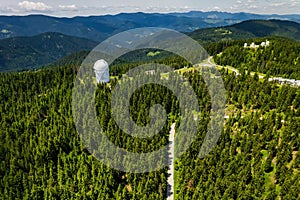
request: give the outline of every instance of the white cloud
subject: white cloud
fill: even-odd
[[[216,6],[212,8],[215,10],[218,11],[222,10],[221,9],[221,8],[217,6]]]
[[[297,0],[292,0],[284,2],[280,1],[274,1],[276,2],[272,1],[272,3],[270,0],[269,5],[268,7],[273,11],[277,11],[277,10],[282,8],[291,9],[297,9],[297,6],[299,9],[300,2]]]
[[[11,7],[0,7],[0,12],[2,13],[6,13],[4,14],[9,13],[16,13],[20,12],[17,8]]]
[[[62,10],[69,11],[74,11],[78,10],[76,5],[74,4],[72,5],[61,5],[57,6]]]
[[[46,4],[41,2],[37,2],[23,1],[18,4],[20,8],[25,10],[28,11],[46,11],[51,9],[51,6],[46,5]]]
[[[295,6],[300,5],[300,2],[297,0],[292,0],[290,4],[291,6]]]
[[[299,5],[300,2],[292,0],[293,1],[287,2],[280,2],[270,3],[271,6],[276,7],[283,7],[283,6],[287,7],[291,7]]]
[[[249,5],[250,10],[251,9],[255,9],[259,7],[255,5],[254,5]]]

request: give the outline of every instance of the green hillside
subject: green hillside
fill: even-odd
[[[110,65],[111,82],[106,84],[98,84],[95,93],[95,106],[91,104],[91,97],[82,92],[72,97],[74,82],[82,62],[96,43],[85,39],[68,36],[58,33],[48,33],[32,37],[20,37],[0,40],[0,74],[0,199],[56,199],[145,200],[166,200],[168,190],[168,167],[148,173],[133,173],[118,171],[103,164],[93,156],[106,146],[93,138],[98,134],[87,135],[85,142],[79,135],[74,123],[80,123],[82,129],[86,130],[93,125],[89,113],[76,113],[72,108],[72,98],[78,99],[76,106],[87,108],[95,108],[97,119],[107,137],[115,146],[133,153],[143,153],[152,152],[168,145],[170,125],[176,122],[175,144],[183,144],[188,138],[179,137],[178,126],[183,124],[189,126],[191,122],[184,124],[180,101],[169,88],[156,84],[150,84],[139,87],[128,99],[124,98],[131,93],[125,86],[117,102],[122,106],[125,101],[129,102],[130,117],[139,127],[151,124],[150,111],[152,106],[159,104],[166,110],[167,117],[161,130],[151,138],[140,138],[131,136],[120,128],[113,116],[111,109],[113,92],[119,79],[130,69],[142,64],[152,62],[168,65],[175,69],[185,68],[179,72],[189,81],[198,101],[199,109],[199,127],[193,142],[186,152],[174,162],[174,195],[176,200],[198,200],[215,199],[226,200],[233,199],[300,200],[300,87],[278,84],[268,81],[268,76],[279,76],[300,79],[300,44],[298,40],[299,24],[278,20],[262,21],[245,21],[234,26],[199,30],[190,34],[204,45],[217,64],[228,67],[220,67],[221,77],[211,76],[215,79],[223,80],[226,91],[226,116],[219,121],[224,126],[217,144],[203,159],[198,156],[211,123],[212,105],[212,96],[218,92],[209,93],[207,83],[202,78],[201,66],[192,66],[182,58],[173,54],[155,49],[144,49],[125,54]],[[89,87],[92,82],[86,79],[77,80],[81,91]],[[138,85],[141,80],[130,77],[120,84],[128,83],[132,86]],[[134,167],[144,167],[147,163],[140,161],[129,164]],[[258,74],[252,75],[248,72],[257,72],[266,74],[265,78],[259,78]],[[240,71],[239,75],[228,70],[234,67]],[[150,80],[146,73],[141,73],[140,78]],[[172,73],[162,75],[156,72],[162,78],[171,77]],[[269,46],[259,46],[265,40],[270,42]],[[158,159],[154,156],[147,159],[150,163]],[[106,156],[115,151],[108,151],[99,156]],[[178,88],[182,89],[185,84],[179,84]],[[258,46],[248,47],[253,42]],[[116,160],[117,165],[125,164]],[[205,64],[211,66],[209,59]],[[175,82],[182,83],[181,79]]]
[[[296,79],[300,80],[300,42],[284,38],[276,37],[269,37],[265,38],[244,40],[234,42],[227,44],[228,46],[218,52],[214,52],[219,54],[222,50],[222,55],[215,55],[214,59],[216,63],[224,66],[228,65],[241,70],[247,70],[255,72],[259,72],[264,74],[268,74],[272,76],[279,76],[283,77]],[[257,45],[259,45],[269,39],[270,44],[271,45],[267,47],[249,48],[250,44],[253,42]],[[245,48],[244,47],[244,43],[248,43],[248,48]]]
[[[0,90],[0,153],[1,159],[0,172],[1,176],[0,193],[3,199],[136,199],[166,199],[167,179],[167,168],[155,172],[140,174],[125,173],[106,167],[94,158],[81,143],[75,128],[71,110],[73,81],[79,65],[70,64],[65,66],[42,69],[36,72],[10,73],[0,73],[0,82],[2,86]],[[299,121],[300,113],[300,93],[299,88],[284,86],[280,87],[268,82],[262,82],[245,74],[237,78],[232,74],[221,71],[227,91],[227,105],[226,114],[231,117],[225,121],[225,127],[220,139],[212,152],[202,159],[197,157],[200,147],[205,136],[210,117],[210,98],[205,84],[199,73],[189,73],[185,74],[197,95],[201,112],[201,119],[196,139],[186,153],[175,164],[175,178],[176,187],[175,194],[178,199],[299,199],[300,139],[299,135],[300,127]],[[96,109],[99,121],[111,141],[122,148],[135,152],[153,151],[167,144],[169,126],[176,118],[180,123],[178,102],[170,90],[158,85],[148,85],[137,90],[130,100],[130,109],[133,120],[140,125],[149,124],[149,107],[158,103],[163,105],[170,117],[161,132],[149,140],[131,137],[119,129],[112,117],[110,109],[111,90],[108,85],[100,84],[96,92]],[[114,89],[115,79],[110,84]],[[88,120],[82,123],[88,125]],[[169,62],[166,58],[165,65]]]
[[[278,36],[285,37],[293,39],[300,40],[300,24],[295,22],[290,21],[272,20],[250,20],[252,21],[247,21],[237,24],[231,26],[231,29],[234,33],[235,29],[237,30],[244,31],[252,34],[256,37],[274,36]]]
[[[40,68],[68,55],[82,50],[90,50],[95,47],[98,43],[86,39],[69,36],[58,33],[46,33],[31,37],[19,37],[0,40],[0,71],[9,71],[28,70]]]
[[[300,24],[295,22],[278,20],[248,20],[250,21],[245,21],[234,25],[216,28],[202,29],[197,30],[188,34],[193,38],[199,41],[203,44],[206,44],[210,42],[226,41],[230,41],[234,40],[251,38],[271,36],[275,36],[286,37],[291,39],[300,40]]]

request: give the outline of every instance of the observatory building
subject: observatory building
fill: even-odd
[[[97,83],[108,83],[110,81],[109,70],[109,66],[107,62],[105,60],[101,59],[101,60],[96,61],[96,63],[95,63],[93,68],[96,76]]]

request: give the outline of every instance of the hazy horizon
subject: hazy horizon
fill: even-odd
[[[235,12],[219,11],[215,10],[209,11],[204,11],[193,10],[189,11],[183,11],[165,12],[145,12],[141,11],[133,12],[122,12],[111,14],[97,14],[83,15],[65,16],[60,16],[51,14],[43,13],[38,13],[20,14],[10,14],[4,15],[6,14],[0,14],[0,16],[5,16],[9,17],[20,16],[20,17],[24,16],[29,16],[38,15],[51,17],[60,18],[66,18],[83,17],[102,16],[110,15],[113,16],[121,14],[133,14],[137,13],[152,14],[162,14],[181,13],[200,12],[211,12],[228,13],[235,14],[239,13],[243,13],[259,15],[276,15],[280,16],[293,15],[300,15],[300,14],[295,13],[287,14],[278,14],[274,13],[270,14],[265,14],[249,12],[242,12],[244,11],[239,12]]]
[[[183,2],[179,0],[169,0],[162,2],[156,0],[148,1],[148,2],[133,0],[125,2],[120,0],[112,0],[108,2],[104,2],[99,0],[91,0],[88,2],[81,0],[69,0],[62,2],[58,0],[54,0],[50,2],[45,0],[31,0],[27,1],[19,0],[14,0],[8,1],[0,0],[0,7],[1,15],[10,16],[22,16],[35,14],[39,14],[58,17],[90,16],[109,15],[107,14],[113,15],[121,13],[134,13],[138,12],[151,13],[164,13],[181,12],[199,11],[206,12],[213,11],[235,13],[243,12],[257,14],[276,14],[280,15],[293,14],[299,14],[300,6],[300,1],[296,0],[288,0],[284,1],[272,0],[228,0],[226,1],[214,0],[207,2],[200,2],[196,0],[191,0],[187,2]]]

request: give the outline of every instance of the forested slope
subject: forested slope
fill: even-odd
[[[268,74],[272,76],[280,76],[289,78],[300,79],[300,43],[295,41],[284,38],[276,37],[272,37],[270,38],[265,38],[244,40],[227,43],[218,43],[220,44],[213,47],[216,49],[210,49],[214,55],[214,59],[217,64],[225,66],[228,65],[241,70],[246,70]],[[249,48],[250,44],[253,42],[257,45],[259,45],[267,40],[271,41],[270,42],[270,46],[264,47],[260,46],[256,48]],[[245,48],[244,47],[244,43],[248,43],[248,48]],[[221,56],[216,54],[222,52]]]
[[[76,131],[72,117],[71,102],[73,83],[78,67],[70,63],[68,66],[47,68],[34,72],[12,73],[0,73],[1,87],[0,93],[1,103],[0,112],[1,136],[1,161],[0,172],[1,176],[0,187],[0,196],[6,199],[22,198],[29,199],[166,199],[167,190],[167,168],[155,172],[140,174],[124,173],[106,167],[90,154],[82,144]],[[148,152],[159,148],[168,143],[169,123],[167,123],[161,133],[150,139],[138,140],[128,136],[119,129],[111,116],[110,105],[111,91],[108,85],[99,85],[96,94],[96,107],[101,125],[112,142],[121,147],[136,152]],[[148,115],[150,106],[158,103],[164,105],[169,115],[177,115],[178,103],[170,91],[161,86],[149,85],[138,90],[132,98],[131,105],[132,118],[140,125],[144,125],[149,122]],[[84,54],[74,54],[73,61],[80,60]],[[113,79],[110,85],[114,86],[115,82]],[[172,63],[172,61],[165,60],[165,62]]]
[[[49,32],[38,35],[30,37],[17,37],[5,39],[0,40],[0,72],[7,71],[21,71],[37,69],[61,59],[66,56],[76,52],[86,50],[90,50],[94,48],[98,43],[91,40],[66,35],[59,33]]]
[[[33,199],[129,199],[134,195],[140,199],[164,199],[166,191],[166,170],[147,174],[127,174],[110,169],[99,162],[82,146],[74,126],[71,113],[71,100],[72,84],[74,76],[72,67],[46,70],[36,73],[27,73],[19,74],[15,73],[7,74],[1,74],[1,103],[1,148],[1,196],[6,199],[14,199],[18,198]],[[108,115],[103,115],[104,126],[111,128],[111,122],[109,114],[103,106],[108,102],[104,100],[110,94],[108,86],[101,85],[97,96],[99,103],[98,108],[100,112]],[[119,132],[109,131],[113,138],[120,137]]]
[[[79,66],[64,60],[65,66],[42,69],[36,72],[10,73],[1,73],[0,106],[0,155],[1,165],[0,196],[4,199],[144,199],[166,199],[167,181],[167,168],[155,172],[140,174],[125,173],[106,167],[90,154],[82,144],[75,129],[71,110],[73,81]],[[227,92],[227,113],[230,117],[225,121],[225,127],[217,146],[203,159],[197,158],[210,118],[210,99],[204,82],[199,73],[185,73],[197,95],[201,112],[201,119],[198,133],[195,141],[186,153],[175,164],[175,194],[177,199],[299,199],[300,137],[300,89],[286,86],[279,86],[242,73],[239,77],[222,70],[222,74]],[[141,125],[147,124],[150,105],[161,104],[166,108],[169,117],[167,123],[161,132],[149,140],[130,137],[118,128],[111,116],[110,108],[111,92],[109,85],[99,84],[96,94],[96,106],[99,122],[103,127],[107,136],[117,145],[134,152],[152,151],[168,144],[169,125],[178,119],[180,123],[178,102],[171,91],[161,86],[153,85],[145,86],[136,91],[130,102],[132,119]],[[112,71],[118,75],[139,64],[117,63]],[[161,63],[170,64],[178,62],[178,66],[187,64],[175,58],[161,60]],[[114,78],[110,84],[113,89],[116,82]],[[83,58],[79,56],[75,61]]]
[[[245,39],[263,37],[269,37],[273,36],[284,37],[300,41],[300,24],[295,22],[282,20],[248,20],[233,25],[227,26],[223,26],[215,28],[209,28],[196,30],[188,34],[188,35],[204,44],[211,42],[227,41],[231,41]]]
[[[243,74],[237,77],[233,74],[226,75],[226,71],[224,78],[228,99],[227,115],[229,115],[229,119],[226,119],[226,123],[224,131],[217,145],[210,154],[203,159],[197,158],[198,153],[199,144],[195,144],[182,158],[178,160],[175,166],[176,172],[176,195],[177,199],[300,199],[300,194],[299,186],[300,182],[299,170],[300,168],[300,154],[299,150],[300,142],[300,135],[299,137],[300,125],[299,121],[300,113],[299,101],[300,99],[300,89],[286,86],[279,87],[266,81],[262,82],[258,80],[258,76],[253,77]],[[201,135],[205,133],[204,130]]]

